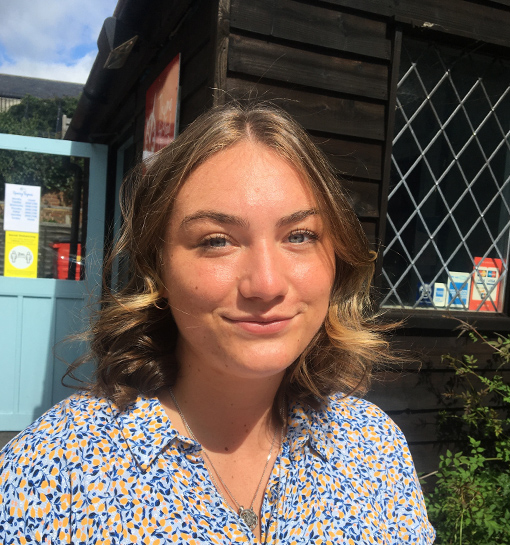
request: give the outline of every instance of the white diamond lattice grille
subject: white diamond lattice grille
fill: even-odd
[[[383,256],[383,306],[403,308],[447,308],[459,310],[501,311],[509,251],[510,205],[510,61],[484,53],[483,48],[464,50],[412,40],[404,40],[397,95],[395,136],[393,142],[392,169],[388,206],[386,238]]]

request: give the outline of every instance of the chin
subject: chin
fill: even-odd
[[[235,358],[232,362],[232,358],[228,358],[232,363],[228,365],[229,369],[237,368],[241,375],[251,378],[267,378],[278,375],[283,375],[287,368],[291,366],[299,354],[294,357],[289,357],[285,354],[278,354],[273,351],[269,351],[250,355],[249,351],[244,353],[242,358]]]

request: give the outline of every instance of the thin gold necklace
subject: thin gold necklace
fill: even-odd
[[[239,504],[228,487],[215,467],[203,446],[202,447],[202,452],[206,459],[211,469],[209,473],[214,484],[219,494],[223,497],[221,490],[213,475],[216,474],[221,483],[236,506],[238,510],[237,514],[246,524],[251,531],[258,525],[258,517],[253,508],[254,503],[259,491],[270,460],[272,455],[278,428],[276,428],[273,436],[269,453],[267,457],[261,477],[258,484],[250,506],[246,508]],[[193,440],[200,444],[190,427],[179,405],[171,388],[169,388],[170,395],[182,421],[189,434]],[[282,443],[283,441],[283,425],[281,429]]]

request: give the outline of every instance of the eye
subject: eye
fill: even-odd
[[[223,235],[215,234],[216,235],[211,235],[202,240],[199,245],[202,248],[206,249],[223,248],[231,244],[227,237]]]
[[[291,232],[288,237],[288,241],[293,244],[300,244],[312,242],[316,241],[319,237],[315,232],[305,229],[300,229]]]

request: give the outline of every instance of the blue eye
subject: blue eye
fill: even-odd
[[[223,236],[218,235],[214,235],[207,238],[200,243],[200,246],[206,248],[221,248],[226,247],[229,242],[227,238]]]
[[[288,241],[293,244],[301,244],[318,240],[318,235],[312,231],[304,230],[298,230],[291,233],[288,237]]]

